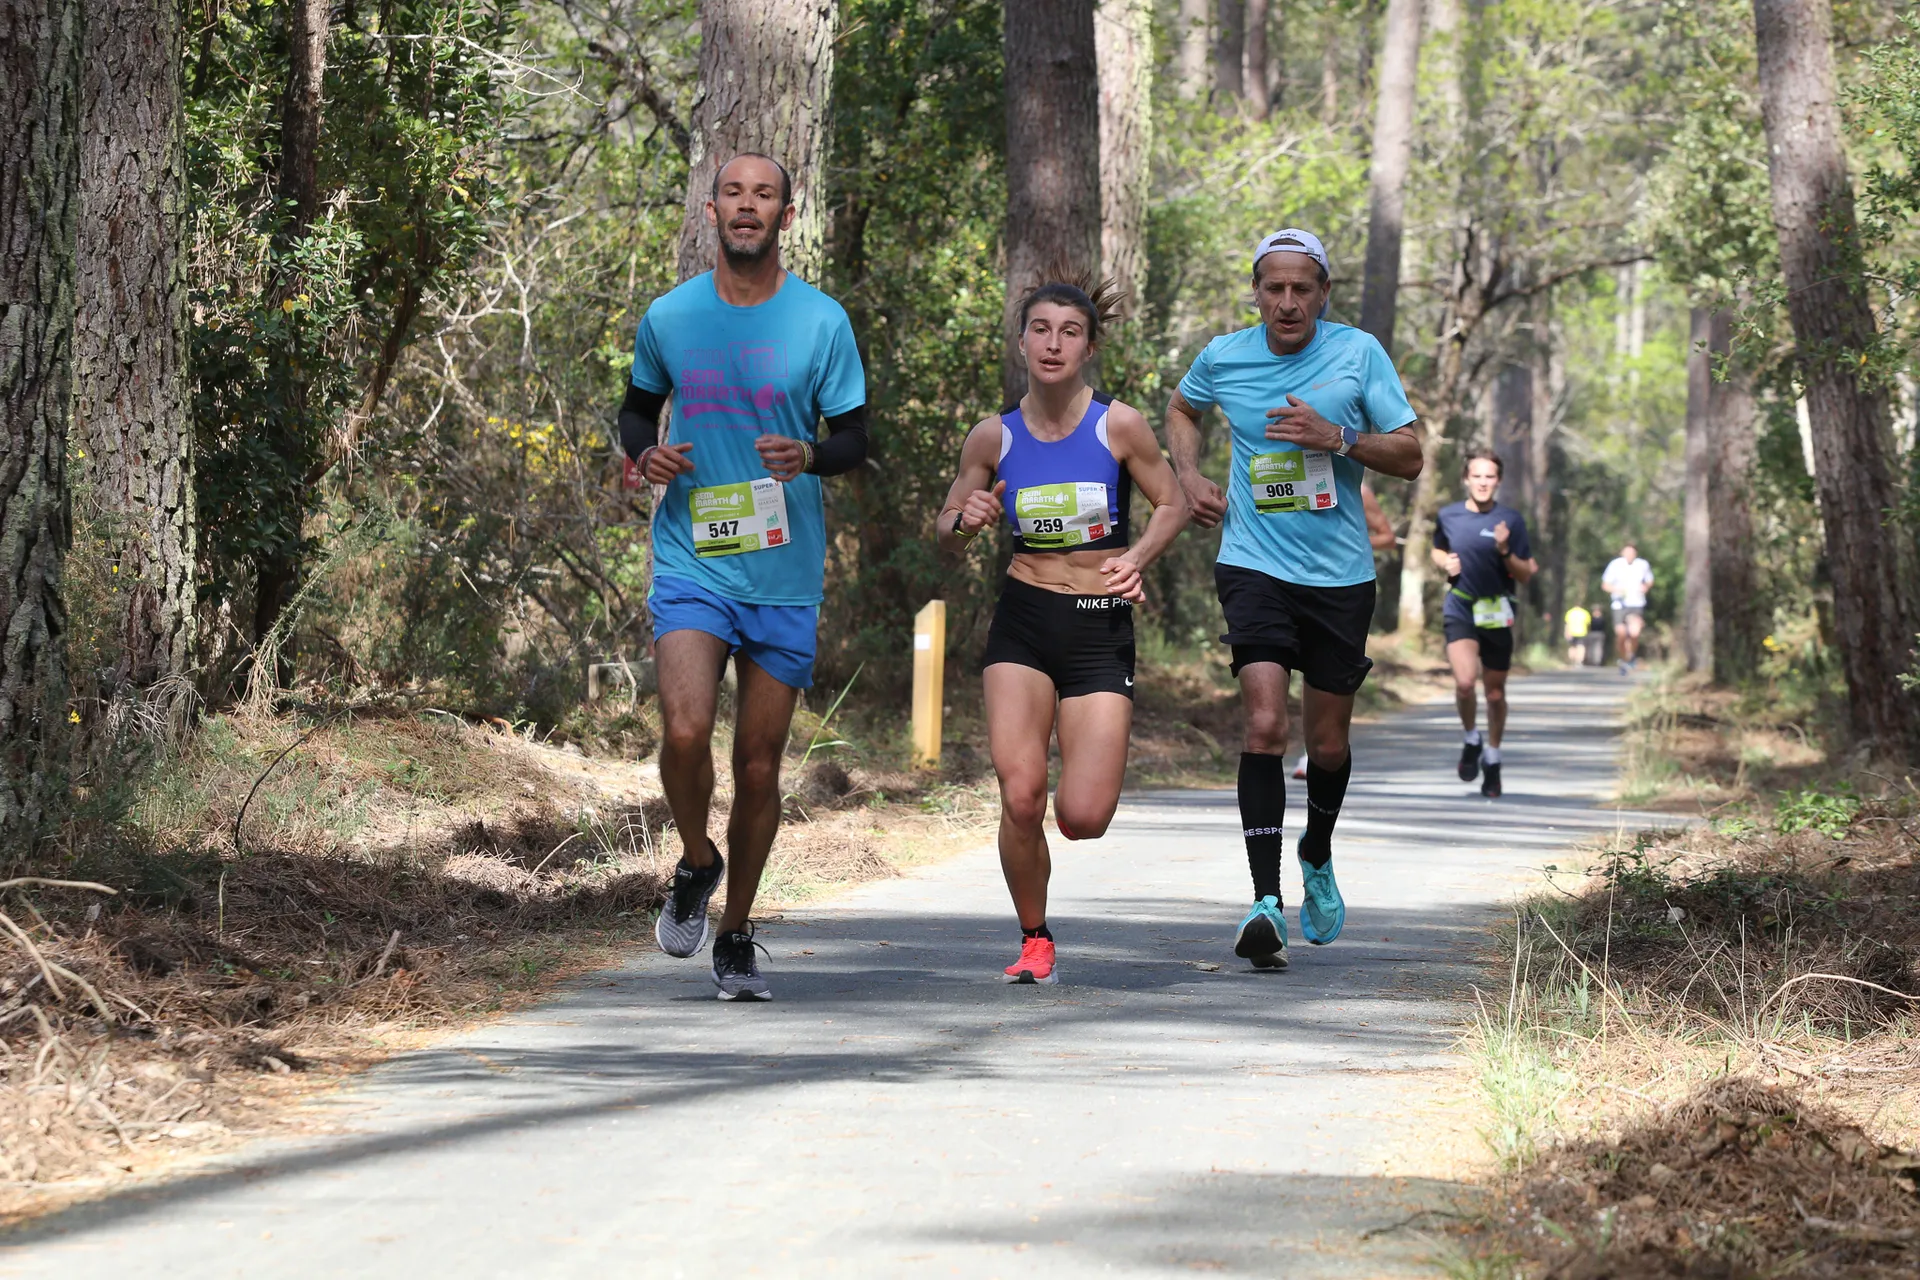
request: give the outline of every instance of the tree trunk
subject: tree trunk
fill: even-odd
[[[1268,36],[1270,19],[1269,14],[1270,0],[1245,0],[1245,42],[1244,87],[1253,115],[1261,120],[1267,118],[1273,106]]]
[[[1820,510],[1834,589],[1836,631],[1855,733],[1884,751],[1920,752],[1920,699],[1899,689],[1895,678],[1909,668],[1914,644],[1913,567],[1887,517],[1894,503],[1889,412],[1885,391],[1860,381],[1858,360],[1875,338],[1875,320],[1855,263],[1858,247],[1853,197],[1843,145],[1831,46],[1831,12],[1827,0],[1753,0],[1763,116],[1768,139],[1773,218],[1812,427]]]
[[[1712,312],[1708,347],[1716,366],[1709,401],[1709,551],[1713,613],[1713,672],[1722,684],[1747,679],[1755,673],[1769,621],[1753,558],[1753,523],[1749,500],[1757,415],[1748,370],[1727,361],[1731,350],[1732,313],[1723,309]]]
[[[1321,25],[1321,74],[1320,117],[1323,124],[1331,126],[1338,117],[1340,56],[1339,35],[1339,15],[1334,6],[1328,6],[1323,15]]]
[[[1027,379],[1015,345],[1019,295],[1055,264],[1082,271],[1098,265],[1101,233],[1099,90],[1093,0],[1005,0],[1004,23],[1008,206],[1005,388],[1011,400],[1024,394]]]
[[[1245,0],[1218,0],[1215,51],[1215,85],[1218,103],[1223,110],[1246,96],[1244,73],[1245,43],[1247,13]]]
[[[1543,572],[1529,581],[1529,597],[1538,612],[1547,613],[1550,624],[1562,614],[1565,538],[1557,536],[1554,497],[1555,460],[1554,438],[1565,407],[1566,367],[1563,336],[1554,314],[1552,290],[1539,299],[1531,368],[1528,464],[1529,530],[1533,546],[1553,548],[1543,563]]]
[[[1101,272],[1114,279],[1127,296],[1129,312],[1136,315],[1146,272],[1146,219],[1150,186],[1152,39],[1152,0],[1100,0],[1096,33],[1100,96]]]
[[[78,0],[8,0],[0,9],[0,434],[0,694],[0,867],[20,864],[31,854],[37,837],[58,814],[64,794],[67,735],[66,614],[59,578],[70,537],[65,463],[71,400],[71,352],[78,189],[83,24]]]
[[[1712,378],[1710,344],[1711,312],[1697,305],[1690,312],[1690,338],[1687,362],[1687,397],[1685,415],[1685,478],[1683,499],[1684,647],[1687,670],[1713,674],[1714,599],[1712,592],[1709,495],[1711,462],[1709,425]]]
[[[1423,0],[1389,0],[1381,62],[1381,84],[1376,106],[1370,165],[1370,206],[1360,323],[1392,356],[1404,222],[1404,189],[1409,166]]]
[[[1175,84],[1178,97],[1189,100],[1199,98],[1205,91],[1211,28],[1210,0],[1180,0],[1175,17]],[[1036,0],[1036,3],[1052,3],[1052,0]]]
[[[119,651],[102,694],[143,691],[164,677],[184,675],[193,667],[196,539],[184,259],[185,197],[181,12],[174,0],[88,0],[74,347],[74,424],[83,444],[84,514],[116,570]]]
[[[719,168],[740,152],[761,152],[778,160],[790,172],[797,211],[794,223],[780,238],[783,265],[810,282],[818,283],[824,262],[825,196],[824,170],[837,12],[835,0],[699,0],[701,39],[697,90],[692,109],[691,146],[685,218],[679,243],[678,274],[682,281],[713,268],[718,250],[717,233],[704,214]]]

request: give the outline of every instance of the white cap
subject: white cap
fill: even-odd
[[[1295,228],[1288,228],[1276,232],[1263,239],[1254,251],[1251,269],[1257,271],[1259,262],[1270,253],[1278,251],[1288,251],[1302,253],[1314,259],[1325,273],[1331,274],[1330,261],[1320,239],[1310,232]]]

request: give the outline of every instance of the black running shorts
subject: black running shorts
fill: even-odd
[[[1482,667],[1487,670],[1506,671],[1511,668],[1514,649],[1514,631],[1512,627],[1492,628],[1477,628],[1470,619],[1447,615],[1443,619],[1445,641],[1449,644],[1457,640],[1474,640],[1478,642]]]
[[[1341,587],[1316,587],[1289,583],[1249,568],[1217,564],[1214,575],[1228,630],[1220,640],[1231,646],[1233,675],[1250,663],[1271,662],[1301,672],[1306,683],[1323,692],[1342,696],[1355,694],[1373,665],[1365,650],[1376,597],[1374,582]]]
[[[1051,678],[1061,699],[1102,692],[1117,693],[1132,699],[1135,667],[1134,612],[1132,602],[1120,597],[1064,594],[1041,588],[1007,577],[993,615],[982,666],[1009,663],[1034,668]]]

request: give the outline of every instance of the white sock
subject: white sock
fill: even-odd
[[[1481,734],[1479,730],[1475,729],[1465,731],[1463,739],[1464,745],[1475,746],[1480,745],[1482,740]]]
[[[1498,765],[1501,761],[1500,747],[1487,746],[1483,750],[1481,758],[1482,765]]]

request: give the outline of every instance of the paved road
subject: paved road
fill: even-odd
[[[1062,984],[1008,988],[992,980],[1017,938],[992,852],[984,849],[800,912],[764,930],[777,1000],[757,1007],[716,1004],[702,964],[645,953],[531,1011],[373,1071],[340,1099],[345,1135],[252,1149],[222,1168],[78,1208],[16,1236],[0,1255],[0,1274],[26,1276],[799,1276],[1185,1274],[1198,1270],[1291,1277],[1421,1275],[1429,1245],[1408,1229],[1361,1237],[1447,1199],[1447,1185],[1382,1176],[1390,1150],[1411,1143],[1460,1024],[1490,912],[1552,849],[1636,819],[1594,807],[1612,785],[1622,681],[1607,672],[1578,672],[1517,681],[1506,798],[1493,805],[1452,777],[1457,732],[1448,705],[1415,708],[1358,730],[1356,772],[1335,852],[1350,907],[1346,937],[1328,949],[1296,948],[1290,973],[1254,974],[1228,950],[1248,886],[1231,791],[1132,795],[1106,840],[1056,848],[1054,927],[1062,943]],[[1300,829],[1304,784],[1294,786],[1288,827]]]

